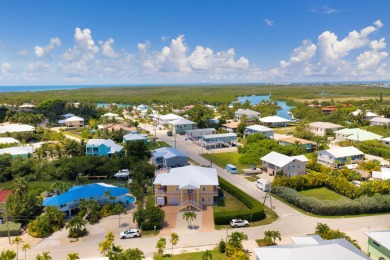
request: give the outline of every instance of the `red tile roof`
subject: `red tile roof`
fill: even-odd
[[[4,202],[6,199],[8,195],[12,193],[12,190],[8,190],[0,189],[0,202]]]

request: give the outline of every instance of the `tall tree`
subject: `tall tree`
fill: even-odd
[[[161,236],[156,245],[157,251],[158,254],[162,255],[166,246],[166,240],[165,238],[161,238]]]
[[[104,240],[100,243],[99,244],[99,248],[100,254],[101,252],[105,257],[112,248],[114,239],[114,234],[111,232],[110,232],[105,235],[105,240]]]
[[[12,241],[15,245],[16,243],[16,259],[19,259],[18,254],[19,244],[23,242],[22,238],[21,238],[18,236],[16,236]]]
[[[172,246],[171,249],[171,254],[173,254],[173,246],[177,244],[179,240],[179,235],[176,233],[175,232],[171,233],[171,235],[170,242]]]
[[[22,249],[23,252],[24,250],[24,259],[26,260],[27,258],[26,259],[26,254],[27,250],[31,249],[31,245],[27,243],[25,244],[23,244]]]

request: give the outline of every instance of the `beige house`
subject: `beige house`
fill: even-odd
[[[84,119],[80,117],[76,116],[72,116],[72,117],[67,118],[63,120],[58,121],[59,124],[64,125],[68,127],[80,127],[84,126]]]
[[[197,166],[184,166],[186,167],[173,168],[167,173],[161,173],[157,175],[153,183],[155,193],[156,205],[177,205],[181,209],[192,207],[199,210],[203,210],[203,206],[209,206],[214,205],[216,196],[218,195],[217,188],[219,184],[216,169]]]
[[[308,160],[304,155],[294,156],[290,157],[273,151],[261,158],[262,162],[262,170],[272,176],[279,172],[284,172],[282,173],[288,176],[294,176],[304,174],[306,173],[306,164]]]
[[[325,136],[327,131],[335,131],[339,130],[343,128],[343,126],[327,122],[314,122],[309,124],[309,130],[314,134],[320,136]]]

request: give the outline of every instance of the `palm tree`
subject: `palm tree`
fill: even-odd
[[[108,251],[112,249],[114,238],[114,234],[111,232],[110,232],[105,235],[105,240],[100,243],[99,244],[99,249],[100,253],[101,253],[105,256],[107,255]]]
[[[18,248],[19,244],[23,242],[22,238],[21,238],[18,236],[16,236],[12,241],[15,245],[16,243],[16,255],[17,253],[16,259],[20,259],[18,257]]]
[[[173,246],[177,244],[179,240],[179,235],[176,233],[171,233],[171,237],[170,241],[171,245],[172,243],[171,254],[173,254]]]
[[[121,222],[120,214],[122,213],[126,213],[126,210],[124,206],[123,205],[123,204],[118,203],[116,204],[115,205],[113,211],[114,213],[118,214],[118,221],[119,221],[118,225],[120,228],[120,220]]]
[[[162,255],[166,246],[166,240],[165,238],[161,238],[161,236],[156,245],[157,251],[158,249],[158,254]]]
[[[278,240],[281,241],[281,235],[279,231],[272,231],[272,236],[271,236],[273,240],[274,243],[277,244],[275,243],[276,239],[280,239]]]
[[[192,220],[196,219],[196,213],[191,211],[188,211],[183,214],[183,219],[185,219],[189,225],[190,227],[191,225]]]
[[[228,244],[236,248],[242,249],[242,241],[248,239],[248,236],[242,232],[233,232],[229,237]]]
[[[270,230],[268,230],[264,232],[264,237],[265,235],[264,240],[271,241],[272,241],[272,231]]]
[[[76,260],[80,259],[79,254],[77,253],[69,253],[67,257],[67,260]]]
[[[202,260],[211,260],[212,259],[212,255],[210,251],[208,250],[207,250],[203,253],[202,258]]]
[[[13,182],[14,184],[13,193],[14,195],[19,197],[26,193],[28,191],[28,187],[27,182],[25,179],[21,178],[15,178]]]
[[[118,246],[113,244],[112,247],[107,253],[108,258],[114,260],[118,259],[118,255],[122,252],[123,252],[123,250],[119,244]]]
[[[74,216],[76,217],[71,218],[66,225],[66,229],[69,229],[69,237],[76,237],[83,236],[85,232],[84,231],[87,223],[84,219],[79,216]]]
[[[49,252],[43,252],[43,253],[42,255],[38,254],[36,257],[36,260],[51,260],[52,258],[49,254]]]
[[[26,253],[28,249],[31,249],[31,245],[27,243],[25,244],[23,244],[22,249],[23,252],[24,250],[25,254],[25,260],[26,260]]]
[[[315,229],[315,234],[317,234],[321,236],[322,238],[325,234],[329,233],[330,229],[328,225],[323,223],[317,223],[317,225]]]

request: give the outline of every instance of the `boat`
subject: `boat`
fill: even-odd
[[[123,169],[121,170],[120,170],[115,174],[114,175],[115,178],[120,179],[128,179],[129,175],[129,173],[130,173],[128,169]]]

